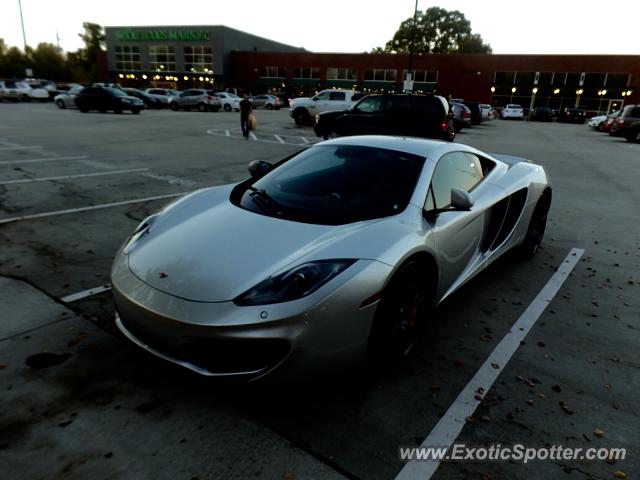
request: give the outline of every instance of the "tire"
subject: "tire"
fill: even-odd
[[[628,142],[639,143],[640,141],[640,129],[634,132],[631,132],[625,137]]]
[[[231,105],[227,103],[227,104],[223,105],[225,106],[223,107],[225,112],[231,112],[232,110],[232,109]]]
[[[293,116],[294,120],[297,125],[304,126],[309,125],[310,121],[310,116],[308,112],[303,108],[299,108],[295,110],[294,109]]]
[[[107,110],[105,109],[100,109],[99,112],[103,114],[106,114],[107,112]],[[118,111],[115,111],[115,113],[118,113]]]
[[[404,263],[393,276],[384,290],[374,318],[369,337],[367,352],[367,364],[377,372],[387,369],[402,361],[412,349],[425,316],[432,307],[436,289],[435,272],[429,272],[429,263],[418,257],[413,257]]]
[[[272,104],[267,104],[266,107],[266,109],[270,110],[274,110],[272,109],[274,108]]]
[[[199,103],[197,107],[198,111],[201,112],[206,112],[207,110],[207,106],[203,103]]]
[[[172,102],[171,101],[170,106],[173,111],[178,111],[178,106],[176,102]]]
[[[56,106],[61,109],[66,109],[66,106],[62,100],[58,100],[57,102],[56,100]]]
[[[137,108],[133,109],[131,111],[132,114],[136,115],[140,114],[141,110]]]
[[[120,108],[114,108],[114,113],[117,114],[122,114],[122,109]],[[101,112],[103,112],[102,110]]]
[[[525,239],[522,244],[518,247],[518,252],[523,259],[529,259],[536,255],[542,242],[546,227],[548,214],[550,208],[552,195],[550,189],[547,189],[539,200],[532,215]]]
[[[84,108],[79,108],[80,112],[84,113],[88,113],[89,111],[88,109]]]

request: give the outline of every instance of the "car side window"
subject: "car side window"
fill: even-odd
[[[330,92],[324,92],[320,94],[318,94],[315,98],[318,100],[329,100],[330,98]]]
[[[378,96],[370,96],[372,97],[367,97],[360,101],[357,105],[357,109],[362,112],[369,113],[374,113],[382,111],[382,97]]]
[[[437,164],[432,178],[430,191],[432,191],[434,208],[447,208],[451,203],[451,188],[457,188],[469,193],[484,177],[483,170],[480,159],[476,155],[466,152],[451,152],[442,156]]]
[[[331,92],[330,95],[330,100],[339,101],[344,101],[346,97],[344,92]]]
[[[631,117],[640,117],[640,107],[637,107],[633,109],[630,114]]]

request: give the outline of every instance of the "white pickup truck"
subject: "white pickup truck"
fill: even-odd
[[[320,91],[314,97],[308,97],[296,98],[290,101],[290,115],[298,125],[313,125],[316,115],[326,111],[339,110],[347,110],[363,95],[353,90],[329,89]]]

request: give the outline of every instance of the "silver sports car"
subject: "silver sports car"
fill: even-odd
[[[125,336],[148,352],[204,375],[252,380],[264,377],[281,378],[355,365],[385,366],[407,355],[430,308],[442,301],[504,253],[516,248],[522,256],[534,255],[542,240],[551,201],[550,183],[544,168],[521,158],[485,153],[461,144],[410,138],[364,136],[343,138],[319,143],[273,165],[258,160],[250,163],[251,178],[239,184],[202,189],[184,197],[143,221],[119,250],[112,269],[112,281],[117,311],[116,323]]]

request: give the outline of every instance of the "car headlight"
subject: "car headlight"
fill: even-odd
[[[139,224],[134,231],[127,240],[123,249],[123,254],[129,254],[133,249],[139,240],[143,237],[148,233],[151,226],[154,223],[158,216],[158,214],[155,214],[148,217]]]
[[[124,98],[123,99],[122,97],[121,102],[127,104],[131,103],[131,100]]]
[[[237,297],[232,301],[239,306],[250,306],[280,303],[299,299],[309,295],[315,291],[342,272],[354,263],[356,259],[336,259],[310,262],[293,268],[283,273],[268,278]]]

